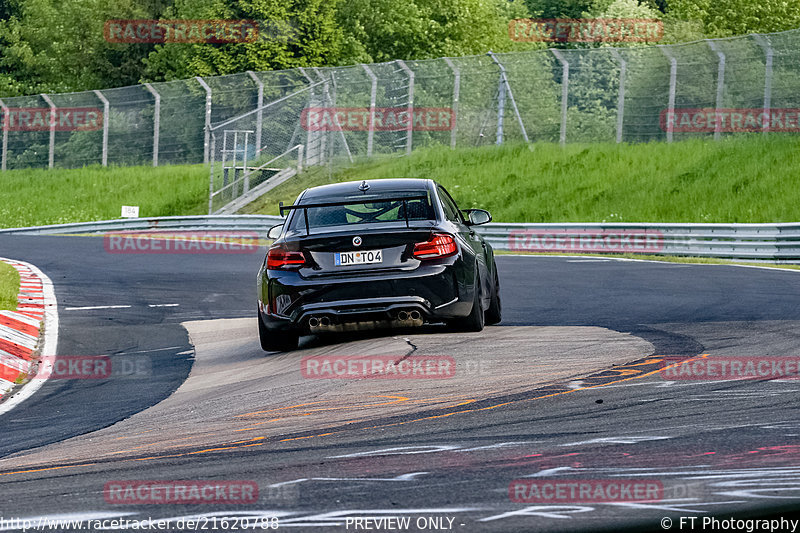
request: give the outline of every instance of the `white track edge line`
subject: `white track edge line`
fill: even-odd
[[[530,257],[534,258],[538,257],[551,258],[588,258],[593,257],[597,259],[607,259],[612,261],[625,262],[639,262],[665,264],[671,264],[685,266],[717,266],[730,267],[749,268],[773,271],[800,273],[800,270],[783,268],[779,266],[770,266],[748,265],[732,263],[698,263],[669,261],[663,260],[626,258],[593,256],[570,255],[554,254],[542,254],[505,253],[501,254],[496,254],[496,257]]]

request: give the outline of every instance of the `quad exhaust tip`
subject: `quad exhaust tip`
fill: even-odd
[[[319,317],[313,316],[308,319],[308,323],[309,327],[313,328],[322,327],[330,327],[332,323],[330,318],[326,316]]]
[[[421,313],[417,310],[412,310],[408,311],[404,310],[398,311],[397,319],[402,322],[411,321],[418,321],[422,319]]]
[[[334,323],[334,319],[326,315],[317,315],[309,317],[307,322],[308,326],[312,333],[323,332],[333,332],[356,331],[381,327],[387,327],[398,326],[402,327],[417,326],[422,326],[424,322],[423,317],[420,311],[415,309],[409,310],[400,310],[394,318],[389,317],[383,320],[373,320],[350,322],[340,322]]]

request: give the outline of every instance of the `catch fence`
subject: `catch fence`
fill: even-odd
[[[147,165],[211,163],[209,212],[229,212],[267,188],[260,185],[282,179],[304,167],[334,164],[377,155],[404,154],[425,146],[474,146],[514,141],[567,143],[675,141],[692,138],[719,138],[742,134],[798,133],[800,125],[800,30],[671,45],[580,48],[504,53],[415,61],[396,61],[365,65],[257,72],[156,83],[98,91],[3,98],[0,105],[4,118],[0,154],[1,170],[37,167],[78,167],[86,165]]]

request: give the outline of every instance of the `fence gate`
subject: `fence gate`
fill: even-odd
[[[247,163],[248,159],[253,160],[254,153],[248,153],[254,147],[251,136],[256,132],[252,130],[223,130],[223,147],[221,151],[221,162],[223,178],[222,188],[214,193],[222,198],[227,198],[231,200],[247,192],[249,188],[249,179]]]
[[[210,142],[209,214],[225,214],[234,212],[298,173],[303,167],[304,139],[298,132],[301,111],[308,106],[311,90],[322,83],[309,86],[248,112],[215,125],[208,127]]]

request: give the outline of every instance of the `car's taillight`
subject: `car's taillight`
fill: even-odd
[[[269,249],[267,256],[267,270],[294,270],[298,269],[304,265],[306,261],[302,252],[298,251],[288,251],[278,247]]]
[[[456,254],[458,250],[454,237],[448,234],[434,234],[430,240],[415,244],[413,252],[414,257],[421,260],[425,260],[450,256]]]

